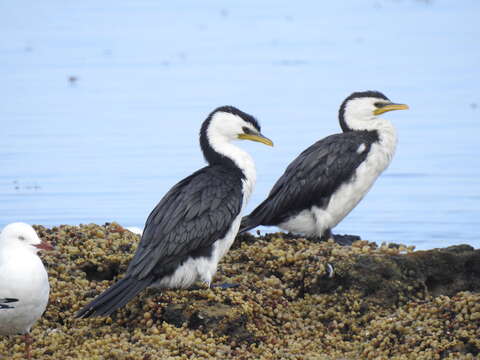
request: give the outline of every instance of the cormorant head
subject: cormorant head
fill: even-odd
[[[273,146],[272,141],[260,133],[260,125],[254,117],[232,106],[223,106],[214,110],[203,123],[200,132],[200,144],[205,158],[209,164],[222,163],[229,163],[234,164],[231,159],[227,159],[223,151],[229,142],[239,139],[244,140],[250,140],[260,142],[267,145]]]
[[[212,112],[202,126],[201,134],[205,132],[210,141],[222,140],[227,141],[231,141],[239,139],[244,140],[250,140],[260,142],[267,145],[273,146],[272,141],[260,133],[260,126],[256,119],[252,116],[232,106],[223,106],[216,109]]]
[[[404,104],[399,104],[391,102],[385,95],[377,91],[366,91],[362,92],[355,92],[345,99],[342,104],[339,111],[339,119],[341,127],[344,132],[358,130],[373,130],[378,125],[373,120],[378,119],[378,116],[388,111],[408,109],[409,107]]]
[[[25,223],[17,222],[8,225],[3,229],[0,235],[0,247],[9,247],[24,248],[36,253],[40,250],[51,250],[53,249],[52,245],[47,242],[41,240],[38,236],[33,227]]]

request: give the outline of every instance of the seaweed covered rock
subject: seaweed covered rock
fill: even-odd
[[[139,241],[138,236],[124,229],[116,223],[103,225],[60,226],[48,229],[41,226],[35,227],[39,235],[55,244],[58,252],[42,256],[50,275],[51,292],[50,303],[45,314],[32,330],[34,358],[43,359],[336,359],[475,359],[480,353],[480,251],[465,245],[426,251],[417,251],[402,245],[378,245],[367,241],[357,241],[350,247],[342,247],[330,242],[316,243],[280,233],[257,237],[248,234],[238,238],[233,248],[221,262],[215,283],[236,283],[239,287],[184,290],[146,290],[109,318],[75,319],[74,314],[82,306],[103,291],[125,271]],[[23,345],[18,337],[0,338],[0,358],[22,359]]]
[[[362,293],[363,298],[384,305],[400,304],[416,299],[423,299],[431,295],[435,296],[444,295],[452,296],[461,291],[480,291],[480,250],[475,250],[469,245],[460,245],[441,249],[386,256],[380,251],[380,255],[374,252],[367,255],[355,255],[337,265],[337,276],[318,281],[308,290],[313,293],[329,292],[338,287],[345,289],[355,288]]]

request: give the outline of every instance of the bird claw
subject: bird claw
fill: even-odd
[[[361,240],[361,237],[356,235],[336,235],[329,233],[331,234],[324,235],[320,237],[312,236],[314,237],[306,237],[306,239],[312,242],[317,243],[326,242],[330,240],[330,239],[337,244],[343,246],[350,246],[356,241]]]
[[[332,235],[334,242],[342,246],[350,246],[355,242],[361,240],[361,237],[356,235],[346,235],[348,234],[342,235],[337,235],[339,234],[335,235]]]
[[[217,288],[223,289],[227,289],[236,288],[240,286],[240,284],[232,283],[223,283],[221,284],[216,284],[212,285],[212,287]]]

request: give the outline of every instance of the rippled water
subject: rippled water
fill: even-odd
[[[324,136],[338,131],[337,108],[345,96],[356,90],[378,89],[395,101],[410,104],[411,110],[385,115],[396,124],[400,140],[394,161],[360,205],[336,228],[336,232],[358,234],[369,240],[407,243],[427,248],[463,243],[480,246],[477,230],[480,220],[480,168],[478,139],[480,107],[480,27],[477,19],[480,8],[479,1],[343,1],[339,2],[243,1],[237,4],[220,1],[169,3],[154,1],[88,1],[76,2],[53,1],[45,2],[0,2],[0,127],[0,226],[16,220],[48,225],[117,221],[126,226],[142,226],[151,209],[173,184],[203,165],[197,139],[200,123],[213,108],[229,103],[255,115],[276,146],[270,149],[259,144],[241,144],[254,154],[258,170],[258,183],[248,209],[259,203],[289,162],[304,148]]]

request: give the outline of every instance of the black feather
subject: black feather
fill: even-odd
[[[242,178],[239,173],[224,167],[217,165],[203,168],[180,182],[169,191],[150,214],[147,220],[141,241],[133,258],[130,263],[125,277],[82,309],[77,315],[78,317],[107,316],[117,309],[123,306],[139,292],[165,276],[171,275],[181,264],[190,258],[201,256],[207,257],[211,254],[213,243],[219,239],[223,238],[229,230],[232,222],[239,214],[243,200],[242,189]],[[204,203],[190,202],[191,197],[195,199],[205,199]],[[203,193],[210,193],[215,201],[209,200]]]
[[[108,316],[114,312],[114,311],[123,306],[139,293],[141,291],[152,284],[153,276],[140,280],[128,276],[126,277],[117,282],[87,305],[77,312],[76,317],[83,318],[95,316]]]
[[[15,307],[7,304],[9,303],[18,302],[18,299],[14,298],[0,298],[0,309],[11,309]]]
[[[7,303],[18,302],[19,300],[15,298],[0,298],[0,303]]]
[[[242,184],[245,175],[232,160],[214,151],[208,140],[207,129],[214,114],[219,111],[229,112],[241,117],[260,131],[260,127],[254,118],[233,107],[228,106],[215,109],[203,123],[200,135],[200,144],[205,157],[210,164],[174,185],[152,211],[147,219],[141,240],[135,254],[128,267],[125,277],[95,299],[78,312],[77,317],[106,316],[124,305],[142,290],[170,275],[188,259],[200,257],[211,257],[215,241],[225,237],[233,222],[239,215],[243,201]]]
[[[308,209],[315,205],[322,208],[329,202],[330,197],[340,186],[351,178],[357,168],[365,159],[373,143],[378,140],[378,133],[374,131],[356,131],[332,135],[325,138],[312,145],[303,152],[289,165],[284,173],[276,182],[266,199],[247,216],[242,219],[239,233],[247,231],[259,225],[278,225],[305,209]],[[361,144],[365,144],[366,150],[358,155],[357,150]]]

